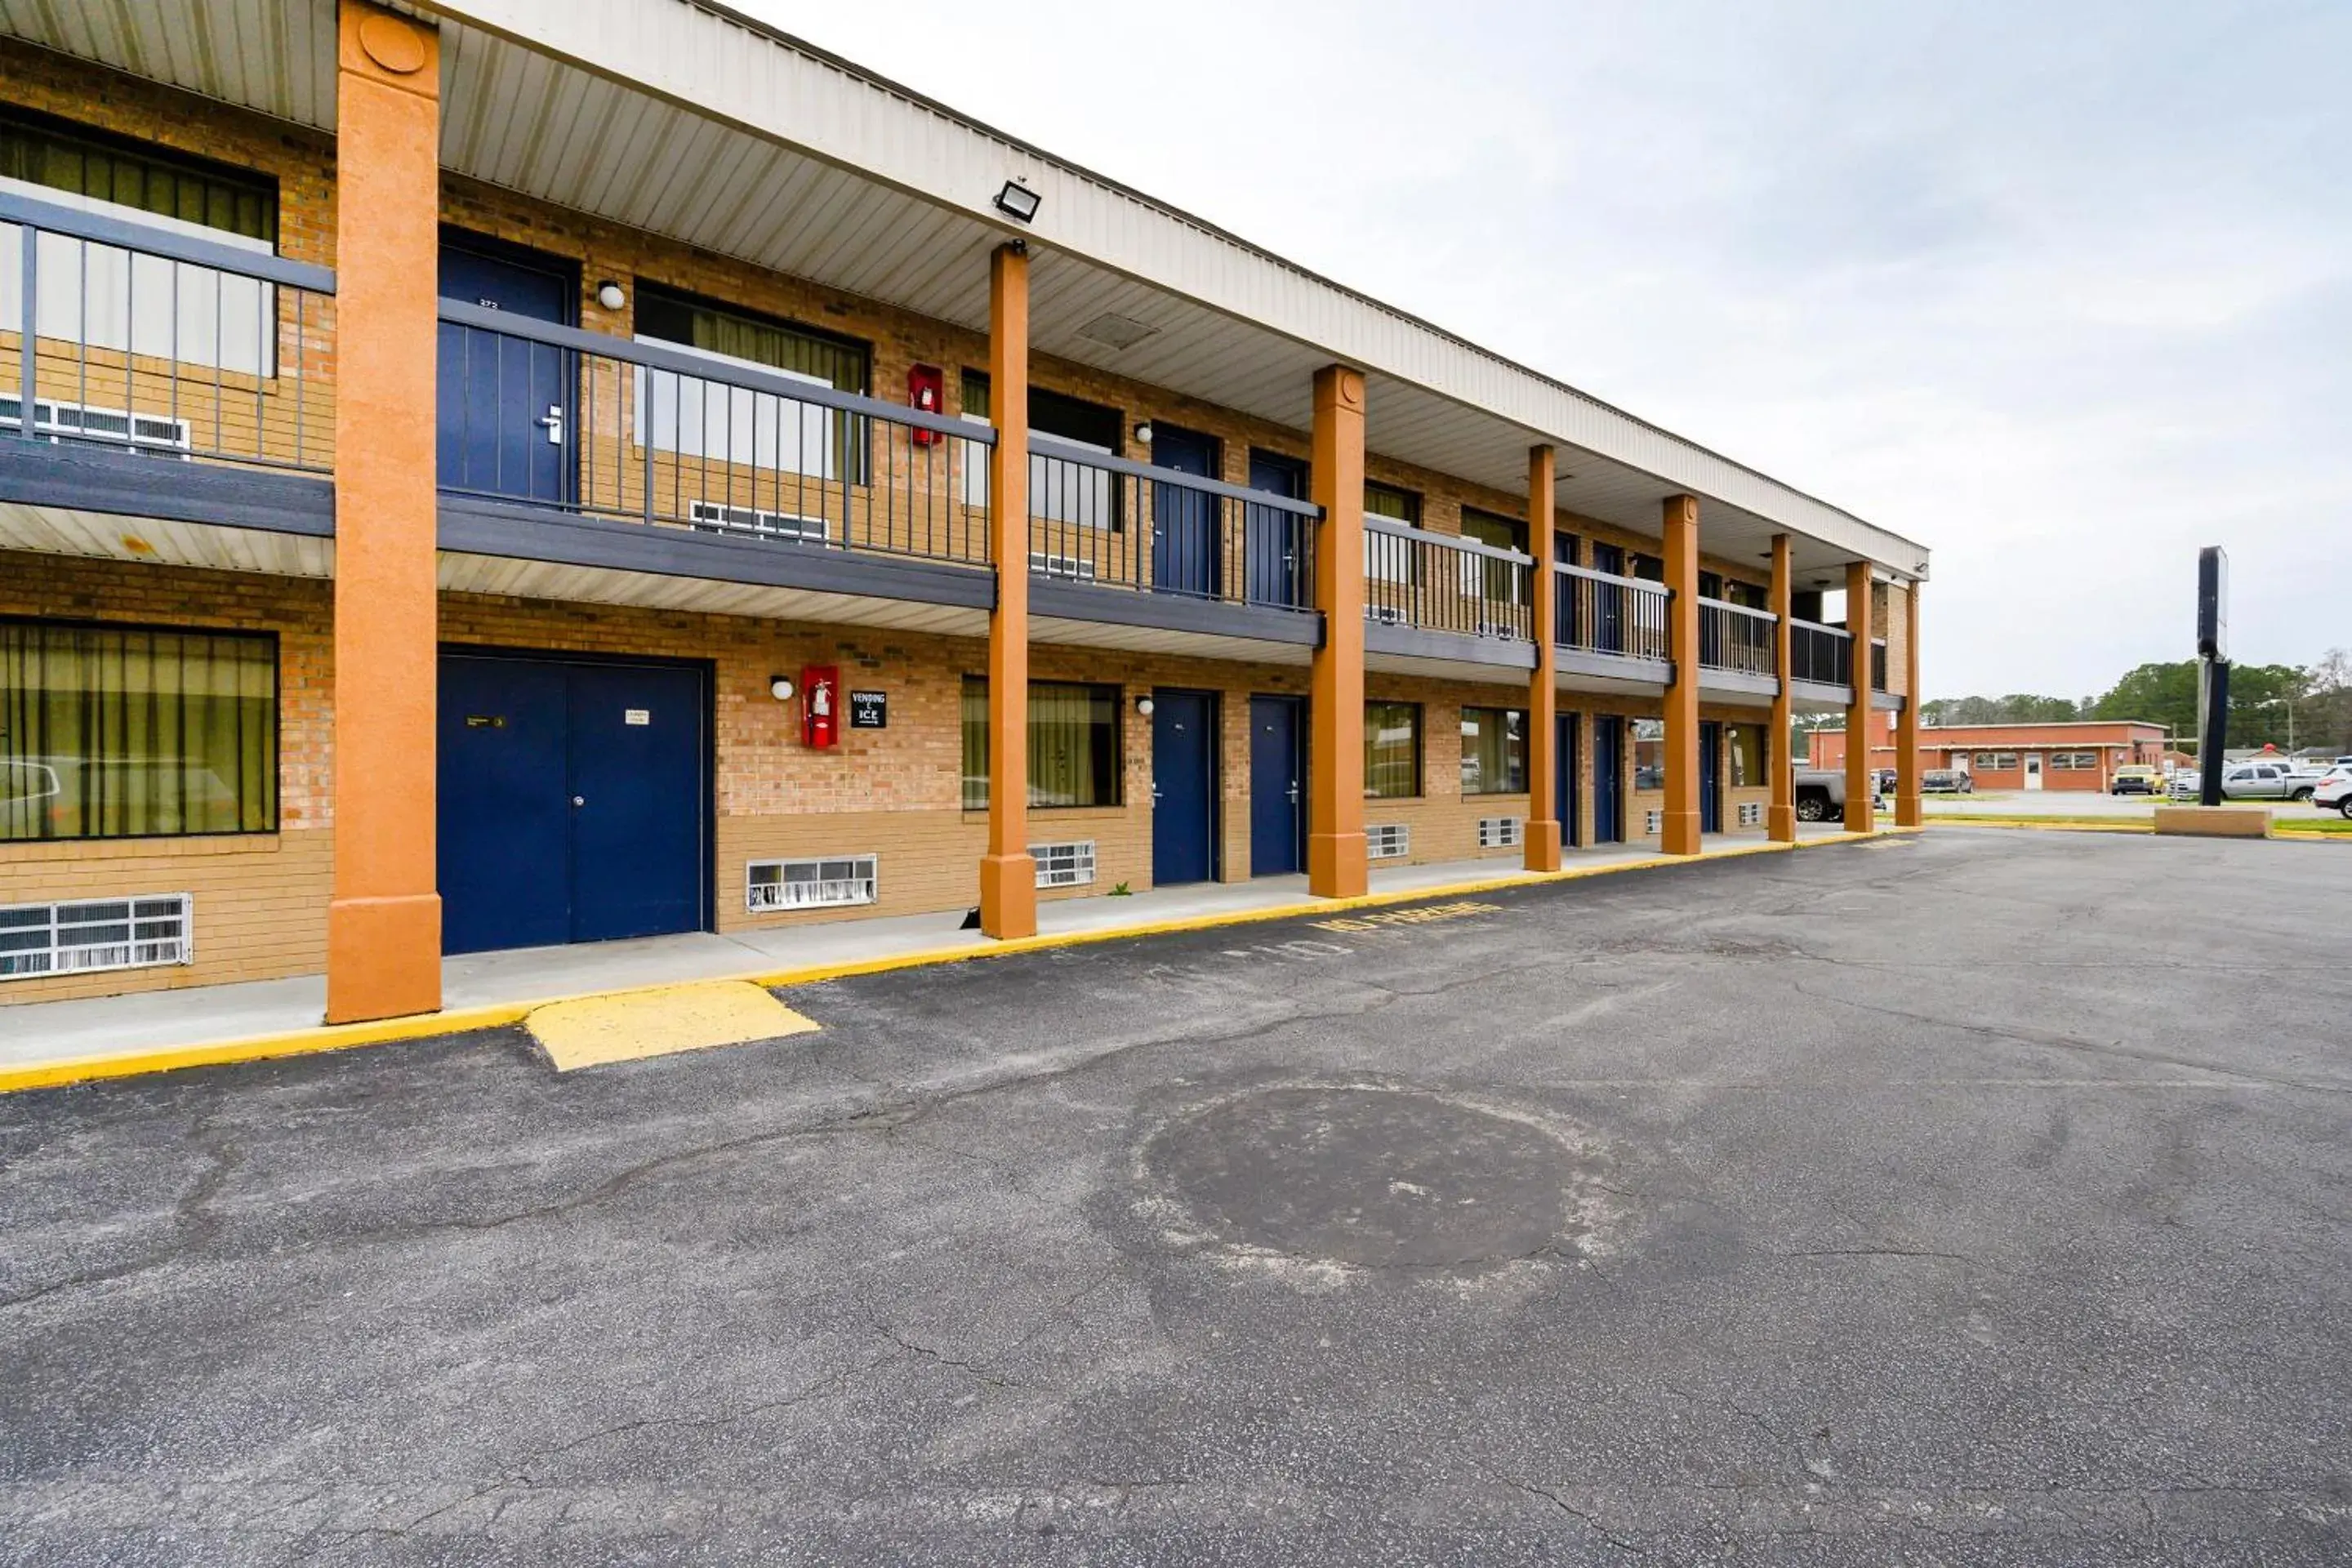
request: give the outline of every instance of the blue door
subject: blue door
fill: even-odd
[[[550,661],[443,656],[439,668],[437,882],[443,903],[444,952],[458,953],[501,948],[561,944],[571,940],[570,898],[569,710],[565,667]]]
[[[1722,832],[1720,784],[1721,763],[1721,725],[1714,721],[1702,721],[1699,728],[1700,814],[1702,833]]]
[[[1619,716],[1597,715],[1593,718],[1594,816],[1594,842],[1601,845],[1623,841],[1622,800],[1623,720]]]
[[[709,745],[705,671],[687,667],[578,663],[541,658],[445,654],[440,662],[437,858],[446,952],[454,953],[701,930],[704,923]]]
[[[1579,831],[1579,809],[1580,801],[1579,727],[1576,713],[1561,712],[1556,716],[1555,779],[1555,812],[1561,827],[1563,843],[1571,847],[1582,843]]]
[[[1306,761],[1302,700],[1292,696],[1254,696],[1251,700],[1251,871],[1254,876],[1294,874],[1304,868]]]
[[[1153,883],[1165,886],[1209,880],[1214,874],[1215,698],[1210,693],[1161,689],[1153,693]]]
[[[1245,598],[1252,603],[1300,608],[1304,604],[1306,531],[1301,516],[1269,507],[1253,506],[1246,509]],[[1269,453],[1251,452],[1248,488],[1299,500],[1307,500],[1308,473],[1305,463]]]
[[[569,354],[560,349],[444,322],[438,329],[438,479],[444,488],[561,504],[570,499],[573,367]],[[522,257],[489,254],[445,238],[439,256],[439,291],[442,297],[540,321],[570,324],[577,303],[574,277],[554,258],[541,266]]]
[[[1168,484],[1153,485],[1153,585],[1156,591],[1213,598],[1218,595],[1220,576],[1217,543],[1217,497]],[[1213,439],[1170,426],[1155,425],[1152,444],[1152,466],[1204,478],[1220,478],[1217,445]]]
[[[1612,584],[1594,584],[1595,648],[1602,652],[1622,653],[1625,647],[1624,626],[1626,607],[1624,588]],[[1593,570],[1622,576],[1624,563],[1621,548],[1596,542],[1592,547]]]
[[[705,824],[704,760],[708,752],[703,671],[677,666],[582,665],[570,667],[570,713],[572,818],[572,941],[589,942],[698,930],[702,926]]]

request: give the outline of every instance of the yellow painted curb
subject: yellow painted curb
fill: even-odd
[[[1923,831],[1915,827],[1882,827],[1873,833],[1743,845],[1689,858],[1664,858],[1532,874],[1521,872],[1439,886],[1276,906],[1000,942],[979,938],[970,944],[876,958],[717,977],[696,984],[734,983],[772,988],[1127,939],[1321,915],[1638,871],[1836,845],[1873,842]],[[194,1068],[310,1055],[408,1039],[478,1031],[520,1024],[544,1009],[565,1004],[629,997],[642,992],[677,989],[680,983],[667,984],[498,1004],[377,1022],[318,1027],[201,1044],[0,1068],[0,1093]]]
[[[676,984],[555,1003],[532,1010],[525,1026],[560,1072],[623,1061],[778,1038],[815,1031],[820,1026],[779,1002],[767,989],[740,980]]]
[[[448,1034],[471,1032],[520,1023],[531,1009],[531,1003],[494,1005],[361,1024],[329,1026],[193,1045],[0,1068],[0,1093],[198,1067],[279,1058]]]

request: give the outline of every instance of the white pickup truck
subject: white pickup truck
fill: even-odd
[[[2229,765],[2223,772],[2221,792],[2227,799],[2266,799],[2296,802],[2309,801],[2326,775],[2326,770],[2299,768],[2284,761],[2255,761]]]
[[[1801,821],[1819,822],[1843,817],[1846,799],[1845,776],[1843,769],[1794,769],[1794,786],[1796,815]],[[1874,810],[1883,805],[1883,798],[1874,786],[1873,797]]]

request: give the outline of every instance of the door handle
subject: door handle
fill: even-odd
[[[563,444],[564,433],[564,412],[561,404],[551,404],[545,416],[535,422],[548,431],[547,438],[550,445],[560,446]]]
[[[1297,805],[1299,798],[1299,789],[1295,782],[1288,788],[1286,792],[1289,804]]]

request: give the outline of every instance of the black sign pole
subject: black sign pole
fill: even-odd
[[[2200,667],[2201,736],[2199,760],[2200,805],[2210,807],[2222,805],[2221,784],[2228,730],[2228,696],[2231,664],[2228,659],[2206,658]]]

